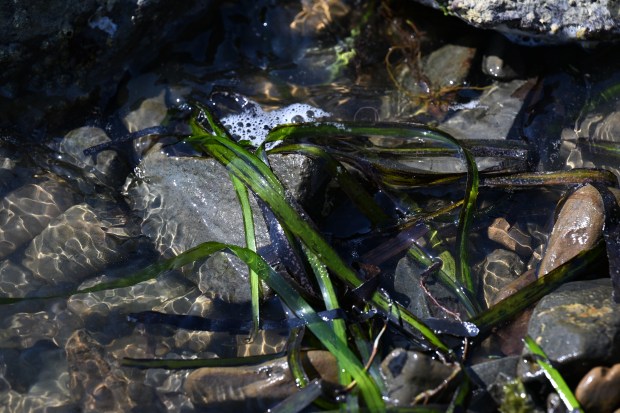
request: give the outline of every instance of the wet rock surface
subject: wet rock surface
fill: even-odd
[[[529,322],[527,333],[543,348],[548,356],[559,368],[571,382],[578,380],[590,369],[596,366],[620,362],[620,311],[611,298],[612,287],[609,278],[590,281],[579,281],[568,283],[543,298],[535,308]],[[525,377],[534,374],[525,364],[519,364],[520,374]]]
[[[439,2],[431,0],[416,0],[421,3],[436,8],[440,7],[450,13],[477,27],[499,30],[513,40],[528,44],[550,44],[574,41],[581,41],[612,40],[620,31],[620,19],[618,15],[618,6],[613,1],[603,0],[590,1],[586,0],[559,1],[555,0],[513,2],[509,0],[491,0],[485,1],[463,0],[452,0],[445,2]]]

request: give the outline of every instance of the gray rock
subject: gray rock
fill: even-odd
[[[491,307],[496,302],[496,298],[501,289],[521,275],[525,269],[525,265],[516,253],[502,249],[496,249],[489,254],[481,264],[482,286],[485,300],[487,307]]]
[[[575,384],[592,367],[620,362],[620,311],[611,298],[612,288],[609,278],[590,281],[580,281],[568,283],[546,296],[535,307],[528,326],[528,333],[543,349],[551,360],[569,382]],[[533,363],[520,363],[518,373],[524,377],[537,376],[541,371],[532,368]]]
[[[201,20],[206,26],[212,14],[212,2],[192,1],[180,3],[163,0],[145,0],[118,1],[92,0],[58,1],[37,0],[7,4],[0,9],[0,61],[4,69],[0,75],[0,101],[11,102],[3,107],[0,123],[4,126],[16,125],[28,131],[45,121],[55,125],[62,125],[74,121],[76,113],[85,111],[83,102],[98,99],[101,104],[116,91],[118,83],[128,70],[137,71],[154,60],[160,52],[175,41],[180,32],[196,21]],[[64,115],[67,108],[75,109],[70,119]],[[54,110],[50,112],[47,108],[52,106]]]
[[[142,232],[154,242],[157,250],[167,257],[174,256],[203,242],[216,241],[245,247],[245,240],[240,206],[226,169],[213,159],[167,156],[156,147],[143,158],[137,170],[136,177],[129,179],[126,185],[129,203],[138,216],[142,218]],[[247,267],[237,259],[226,254],[219,253],[214,255],[190,275],[201,290],[211,297],[237,303],[250,301],[250,292]],[[293,194],[303,199],[311,199],[307,188],[303,183],[306,177],[312,175],[314,163],[298,155],[272,158],[273,168],[280,173]],[[266,226],[256,202],[251,198],[256,228],[257,244],[259,248],[270,243]]]
[[[510,42],[503,36],[499,35],[495,35],[490,42],[489,46],[482,59],[482,72],[498,80],[511,80],[517,77],[523,70],[523,65],[520,54],[516,48],[511,46]]]
[[[492,384],[496,383],[499,374],[501,373],[509,377],[516,377],[517,371],[517,366],[520,356],[510,356],[508,357],[503,357],[498,359],[494,359],[476,364],[471,367],[472,375],[479,386],[488,389]]]
[[[478,100],[460,110],[453,116],[445,120],[439,127],[448,132],[458,139],[507,139],[513,132],[513,125],[523,105],[523,100],[533,85],[523,80],[517,79],[512,81],[503,83],[495,83],[484,91]]]
[[[409,406],[414,403],[415,398],[425,391],[434,390],[452,375],[459,367],[455,365],[447,365],[435,360],[428,355],[421,353],[412,351],[408,351],[399,348],[392,351],[381,363],[381,372],[384,378],[387,390],[388,403],[394,406]]]
[[[421,3],[436,8],[440,8],[474,26],[487,29],[493,29],[503,33],[513,40],[525,44],[553,44],[580,41],[614,40],[620,30],[620,22],[619,5],[613,0],[531,0],[524,1],[500,0],[449,0],[445,1],[429,0],[415,0]]]

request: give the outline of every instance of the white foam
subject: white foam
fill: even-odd
[[[232,135],[240,139],[250,141],[251,145],[258,146],[264,142],[269,131],[275,127],[282,124],[308,122],[314,121],[320,118],[330,116],[331,114],[323,110],[307,104],[296,103],[285,107],[267,112],[262,109],[258,104],[250,104],[241,113],[227,116],[221,119],[222,123]]]

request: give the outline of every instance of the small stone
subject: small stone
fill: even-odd
[[[109,142],[112,142],[104,130],[94,127],[82,127],[73,130],[66,134],[60,144],[59,150],[63,154],[61,159],[81,169],[83,173],[96,179],[107,185],[117,186],[121,184],[129,171],[129,167],[122,161],[118,155],[117,151],[111,150],[104,150],[93,156],[85,155],[84,150],[97,145]]]
[[[441,363],[422,353],[399,348],[392,351],[381,363],[381,371],[385,381],[387,389],[388,403],[394,406],[410,406],[419,395],[424,392],[436,390],[446,382],[458,367]],[[447,394],[444,388],[443,394]]]
[[[298,390],[288,364],[286,357],[284,357],[253,366],[227,367],[208,367],[198,369],[189,374],[184,385],[185,391],[195,405],[225,411],[235,408],[245,411],[265,411],[279,401],[293,394]],[[302,354],[304,366],[308,373],[316,373],[328,383],[335,385],[338,381],[337,363],[331,353],[324,351],[310,351]]]
[[[531,241],[531,237],[520,229],[518,226],[512,226],[502,217],[496,218],[488,229],[488,235],[489,239],[499,243],[509,250],[517,253],[522,256],[529,256],[532,254]]]
[[[536,306],[530,319],[527,332],[543,349],[549,358],[562,373],[568,373],[564,377],[570,382],[575,382],[593,366],[620,362],[620,313],[616,304],[611,301],[612,289],[611,280],[607,278],[598,280],[570,282],[544,297]],[[519,364],[520,374],[526,377],[539,375],[539,370],[532,371],[524,364]]]
[[[591,248],[597,243],[602,234],[605,216],[603,201],[597,189],[591,185],[587,184],[570,195],[565,202],[559,214],[553,229],[539,269],[539,277],[544,275],[568,261],[580,252]]]
[[[105,358],[105,352],[103,346],[90,336],[86,330],[77,330],[68,340],[65,347],[67,355],[68,369],[70,378],[69,385],[69,390],[76,401],[82,401],[85,412],[116,411],[127,411],[131,407],[128,392],[128,383],[126,378],[122,376],[120,370],[114,369]]]
[[[620,364],[616,364],[611,367],[596,367],[591,370],[582,378],[575,391],[575,396],[583,408],[588,412],[611,413],[620,408]]]
[[[62,213],[75,202],[75,195],[68,185],[63,182],[52,179],[47,179],[39,182],[25,185],[4,196],[0,203],[0,259],[5,257],[40,233],[49,223],[53,219]]]
[[[483,283],[483,289],[485,301],[489,307],[498,301],[495,296],[508,284],[519,277],[525,271],[525,265],[516,253],[502,249],[498,249],[493,251],[486,257],[481,266],[481,271]]]

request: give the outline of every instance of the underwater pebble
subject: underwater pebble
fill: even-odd
[[[76,196],[67,184],[51,178],[34,183],[27,184],[5,195],[0,202],[0,259],[5,257],[30,240],[46,228],[50,221],[74,204]]]
[[[34,238],[25,251],[22,265],[41,281],[50,286],[61,286],[65,284],[76,286],[82,281],[99,272],[111,264],[121,261],[130,250],[131,240],[132,236],[125,226],[127,220],[121,212],[114,207],[109,211],[95,210],[87,204],[79,204],[73,206],[50,222],[48,226],[38,235]]]
[[[118,411],[129,411],[132,406],[128,392],[129,382],[120,369],[113,368],[107,360],[104,347],[98,342],[85,330],[77,330],[69,339],[65,346],[69,375],[69,389],[74,400],[80,402],[85,412]]]
[[[579,383],[575,391],[575,396],[583,408],[588,412],[611,413],[620,408],[620,364],[616,364],[610,367],[606,367],[598,366],[589,371],[582,379]]]
[[[594,366],[620,362],[620,312],[617,305],[612,300],[612,287],[610,278],[587,281],[577,281],[567,283],[547,295],[536,305],[529,322],[527,332],[543,349],[549,358],[569,382],[577,382],[588,370]],[[531,369],[532,363],[520,363],[519,369],[521,377],[537,376],[541,373],[539,369]],[[528,354],[526,349],[524,354]]]
[[[444,364],[423,353],[397,348],[390,353],[381,363],[381,371],[387,390],[388,404],[394,406],[410,406],[416,397],[423,392],[433,390],[439,386],[454,373],[458,366]],[[450,394],[446,389],[442,394]]]
[[[83,174],[90,174],[95,175],[95,178],[108,185],[117,186],[123,182],[129,170],[128,166],[122,161],[115,150],[104,150],[93,156],[85,155],[84,150],[97,145],[109,142],[111,141],[105,131],[96,127],[85,126],[73,130],[67,133],[60,143],[59,148],[63,160],[81,169]]]
[[[288,364],[286,357],[284,357],[253,366],[200,368],[191,372],[185,381],[184,388],[193,403],[198,406],[202,406],[221,411],[231,411],[235,409],[242,411],[265,411],[279,401],[293,394],[298,390]],[[337,363],[333,355],[326,351],[315,350],[302,353],[302,362],[308,373],[315,372],[328,384],[336,385],[338,381]]]
[[[554,226],[539,268],[539,277],[546,274],[569,260],[582,251],[592,248],[601,237],[605,218],[603,201],[598,190],[591,185],[587,184],[568,196],[561,209]]]

